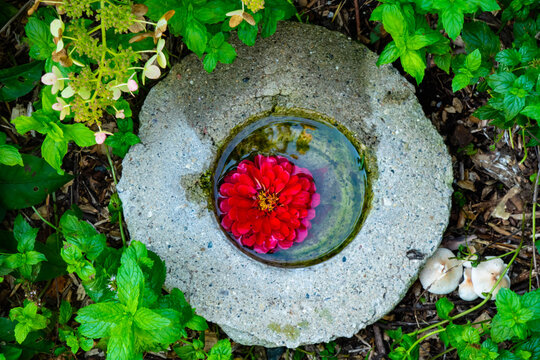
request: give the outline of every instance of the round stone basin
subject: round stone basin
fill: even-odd
[[[285,158],[297,167],[307,169],[313,177],[317,192],[320,196],[320,204],[314,209],[315,217],[310,221],[311,225],[306,238],[300,242],[294,242],[290,248],[282,249],[278,247],[266,253],[257,252],[251,247],[246,246],[230,231],[223,229],[233,244],[245,254],[268,265],[287,267],[296,267],[309,266],[322,262],[339,253],[357,234],[366,212],[367,204],[365,197],[367,189],[367,179],[364,158],[347,137],[334,126],[326,122],[291,116],[271,116],[252,122],[236,133],[224,149],[216,165],[213,181],[214,204],[219,222],[226,214],[220,211],[219,202],[225,199],[218,193],[228,173],[235,170],[242,160],[252,160],[259,154],[275,157],[280,156]]]

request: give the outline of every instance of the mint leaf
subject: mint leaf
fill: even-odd
[[[463,27],[464,21],[464,16],[461,10],[454,5],[449,6],[449,7],[442,11],[441,17],[443,26],[447,33],[449,37],[454,41],[460,33]]]
[[[513,84],[517,77],[513,73],[507,72],[502,72],[500,73],[494,74],[488,77],[487,81],[490,87],[496,92],[503,94],[509,92],[513,85]]]
[[[46,257],[42,253],[35,251],[29,251],[24,254],[26,258],[25,262],[27,266],[28,265],[35,265],[41,262],[46,261],[47,261]]]
[[[207,31],[206,27],[197,20],[193,19],[188,22],[185,31],[184,40],[188,48],[200,57],[202,56],[206,48],[208,37]]]
[[[79,310],[75,320],[81,324],[78,330],[80,334],[89,338],[100,338],[108,336],[111,328],[120,322],[126,317],[127,309],[121,304],[109,302],[89,305]]]
[[[423,34],[416,34],[414,35],[408,39],[407,44],[407,48],[411,50],[418,50],[422,48],[430,45],[434,43],[438,40],[436,37],[430,36]]]
[[[134,321],[136,325],[140,328],[144,330],[157,330],[171,325],[171,321],[168,319],[147,308],[139,308],[134,316]]]
[[[481,54],[478,48],[476,50],[466,56],[465,62],[465,66],[469,71],[473,72],[479,69],[481,64]]]
[[[135,261],[130,258],[122,257],[122,264],[119,269],[117,276],[118,298],[121,303],[125,304],[128,310],[133,314],[135,313],[138,307],[141,293],[144,286],[144,277],[142,271]]]
[[[472,78],[469,76],[463,73],[457,73],[452,80],[452,92],[456,92],[460,90],[469,85],[469,83]]]
[[[232,355],[232,350],[230,342],[228,339],[222,339],[217,342],[211,349],[208,356],[207,360],[227,360],[231,359]]]
[[[185,326],[193,330],[200,331],[204,331],[208,328],[208,324],[204,318],[198,315],[194,315],[186,324]]]
[[[253,46],[255,43],[258,31],[258,26],[256,25],[251,25],[244,21],[238,26],[238,37],[245,45],[249,46]],[[255,20],[258,17],[254,16]]]
[[[107,344],[107,360],[132,360],[138,355],[135,351],[134,341],[135,339],[131,320],[125,319],[111,329],[111,335]]]
[[[393,41],[389,43],[388,43],[380,55],[377,61],[376,65],[378,66],[391,63],[395,61],[399,58],[400,54],[400,50],[397,47],[394,41]]]
[[[25,32],[30,44],[30,57],[37,60],[45,60],[50,57],[56,46],[54,45],[52,34],[50,33],[49,24],[39,19],[35,16],[30,17],[26,26],[25,27]]]
[[[60,229],[67,242],[78,247],[83,252],[89,260],[95,260],[106,246],[106,239],[105,235],[101,234],[90,224],[83,220],[79,220],[76,216],[66,213],[60,218]]]
[[[15,220],[13,232],[14,236],[17,241],[17,250],[21,253],[33,250],[34,248],[36,237],[39,229],[31,227],[24,219],[21,214],[18,214]]]
[[[418,85],[422,82],[424,76],[424,72],[426,67],[425,60],[422,56],[418,51],[410,51],[408,50],[402,54],[400,58],[402,66],[407,73],[414,77]]]
[[[501,51],[495,56],[495,60],[500,63],[507,66],[513,66],[518,65],[521,61],[521,54],[517,51],[514,49],[506,49]]]
[[[407,32],[406,23],[404,16],[399,6],[394,4],[383,4],[382,17],[382,22],[385,30],[392,35],[393,38],[400,37],[404,36]]]
[[[73,312],[72,313],[72,308],[69,302],[65,300],[62,300],[59,311],[59,323],[62,325],[67,324],[70,319],[71,319]]]
[[[465,43],[466,51],[470,53],[477,49],[479,49],[484,59],[488,59],[496,54],[500,49],[500,41],[498,36],[494,34],[487,24],[481,21],[475,21],[464,24],[462,33],[462,37]]]
[[[444,320],[448,320],[450,318],[449,314],[454,308],[454,304],[449,300],[445,297],[440,299],[436,302],[436,307],[437,313],[440,318]]]
[[[447,54],[443,55],[437,55],[433,57],[434,63],[442,70],[449,74],[450,70],[451,60],[452,57],[451,54]]]

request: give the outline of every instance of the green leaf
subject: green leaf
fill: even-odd
[[[171,321],[168,319],[147,308],[139,308],[136,312],[134,316],[134,321],[136,326],[144,330],[157,330],[171,325]]]
[[[14,166],[16,165],[23,166],[23,161],[18,149],[11,145],[0,145],[0,164],[3,164],[9,166]]]
[[[82,147],[95,145],[96,144],[94,132],[89,129],[88,127],[80,123],[75,124],[59,124],[64,134],[65,141],[74,141],[78,145]]]
[[[474,72],[480,68],[481,62],[481,54],[480,52],[477,48],[476,50],[467,55],[465,61],[465,66],[469,71]]]
[[[16,269],[20,267],[25,264],[25,258],[23,254],[17,253],[18,254],[13,254],[9,256],[4,259],[3,265],[10,269]]]
[[[26,26],[25,27],[25,32],[30,44],[30,57],[37,60],[45,60],[51,56],[56,47],[53,41],[53,38],[50,29],[49,24],[44,21],[40,20],[35,16],[30,17]]]
[[[49,119],[47,115],[42,114],[38,111],[33,113],[31,117],[24,116],[20,116],[11,121],[15,126],[17,131],[22,135],[31,130],[34,130],[42,134],[46,133],[46,130]]]
[[[59,311],[59,323],[62,325],[66,325],[71,318],[73,314],[72,308],[69,302],[65,300],[62,300]]]
[[[495,74],[488,76],[487,81],[490,87],[496,92],[503,94],[509,92],[512,87],[515,80],[516,80],[516,76],[512,73],[508,72],[503,72]]]
[[[119,301],[124,304],[131,313],[135,313],[138,307],[141,293],[144,286],[144,277],[142,271],[135,261],[130,258],[126,258],[122,257],[122,264],[119,269],[117,275],[118,297]]]
[[[196,20],[194,19],[187,23],[184,40],[188,48],[200,57],[202,56],[206,48],[208,37],[207,31],[206,27]]]
[[[210,73],[214,70],[217,65],[218,61],[218,57],[216,53],[210,53],[205,56],[203,60],[203,64],[204,70]]]
[[[82,337],[80,339],[79,337],[79,342],[80,346],[83,351],[88,351],[92,349],[94,345],[94,341],[91,339],[89,339]]]
[[[506,49],[501,51],[495,56],[495,60],[500,63],[507,66],[513,66],[518,65],[521,61],[521,55],[517,50],[513,49]]]
[[[39,229],[31,227],[24,219],[21,214],[18,214],[15,220],[13,232],[14,236],[17,241],[17,250],[21,253],[33,250],[34,248],[36,237]]]
[[[194,345],[186,345],[184,346],[177,346],[173,347],[173,349],[178,356],[183,360],[195,360],[199,358],[197,357],[196,356],[196,351],[193,346]]]
[[[47,136],[43,142],[41,148],[42,157],[56,170],[59,175],[63,175],[64,171],[61,169],[62,161],[67,152],[67,141],[55,141],[51,135],[47,135]]]
[[[382,12],[382,22],[385,30],[392,35],[393,38],[404,36],[407,32],[406,22],[403,14],[400,7],[395,4],[384,4]]]
[[[79,310],[75,320],[82,324],[78,329],[79,333],[89,338],[100,338],[108,336],[111,328],[123,320],[127,314],[127,309],[121,304],[110,302],[89,305]]]
[[[430,36],[423,34],[416,34],[414,35],[408,39],[407,44],[407,48],[411,50],[418,50],[422,48],[430,45],[434,43],[438,40],[436,37]]]
[[[42,253],[35,251],[27,251],[29,252],[25,253],[26,259],[25,263],[28,265],[35,265],[43,261],[47,261],[46,257]]]
[[[113,154],[120,157],[124,157],[131,146],[140,143],[140,139],[137,135],[133,134],[133,123],[132,119],[128,117],[124,119],[116,119],[119,131],[112,136],[107,137],[105,143],[113,148]]]
[[[214,0],[205,4],[201,7],[196,9],[194,13],[194,18],[201,22],[205,24],[213,24],[221,22],[226,19],[226,13],[232,10],[231,8],[231,4],[223,1],[218,0]]]
[[[207,360],[227,360],[231,359],[232,355],[232,350],[230,341],[227,339],[222,339],[217,342],[211,349],[208,356]]]
[[[406,51],[400,56],[401,63],[405,71],[409,74],[414,77],[418,85],[422,82],[424,76],[424,72],[426,67],[425,60],[418,51]]]
[[[89,260],[95,260],[106,246],[106,239],[105,235],[98,233],[96,229],[90,224],[83,220],[79,220],[76,216],[66,213],[60,218],[60,225],[61,231],[68,243],[75,245],[83,252],[84,252]]]
[[[24,341],[31,330],[30,326],[25,323],[24,324],[18,323],[15,327],[15,336],[17,343],[21,344]]]
[[[475,21],[464,24],[463,28],[462,37],[465,42],[466,51],[470,53],[477,49],[479,49],[482,55],[482,58],[487,59],[495,55],[500,49],[500,42],[499,37],[494,34],[487,24],[481,21]]]
[[[253,26],[244,21],[238,26],[238,37],[245,45],[249,46],[253,46],[255,43],[258,31],[258,29],[257,24]]]
[[[436,307],[437,313],[440,318],[444,320],[448,320],[450,318],[449,314],[454,308],[454,304],[449,300],[445,297],[440,299],[436,302]]]
[[[510,119],[514,118],[524,107],[525,105],[525,98],[515,95],[511,93],[509,93],[505,95],[503,105],[504,103],[505,109],[505,113],[507,118]]]
[[[500,6],[498,5],[496,0],[478,0],[477,3],[483,11],[493,11],[500,10]]]
[[[440,69],[444,71],[448,74],[450,73],[450,69],[451,61],[452,57],[451,54],[447,54],[443,55],[437,55],[433,57],[434,62]]]
[[[388,43],[380,55],[377,61],[376,65],[379,66],[386,64],[392,63],[398,59],[400,55],[400,51],[397,47],[394,41],[393,41],[389,43]]]
[[[12,101],[29,93],[37,84],[42,74],[43,66],[44,65],[43,61],[34,61],[34,62],[0,70],[0,101]]]
[[[41,203],[49,193],[53,192],[73,178],[70,175],[60,176],[42,159],[31,155],[22,154],[22,158],[24,163],[24,167],[12,167],[4,165],[0,165],[0,204],[9,209],[20,209]]]
[[[232,45],[226,42],[225,42],[219,47],[218,52],[218,57],[219,61],[226,64],[230,64],[234,61],[237,56],[237,55],[236,51]]]
[[[206,320],[202,317],[198,315],[194,315],[186,324],[186,328],[187,327],[193,330],[200,331],[205,331],[208,327]]]
[[[126,319],[121,322],[112,328],[110,337],[107,346],[107,360],[131,360],[135,358],[138,353],[135,352],[135,339],[131,320]]]
[[[441,15],[442,21],[443,26],[447,33],[449,37],[454,41],[460,33],[463,27],[464,21],[464,16],[461,10],[454,5],[453,5],[443,10]]]

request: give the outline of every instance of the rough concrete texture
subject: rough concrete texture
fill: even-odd
[[[277,33],[251,47],[235,44],[239,58],[231,65],[219,65],[214,73],[207,74],[196,56],[188,56],[161,82],[151,90],[140,115],[142,144],[134,145],[124,160],[122,178],[118,187],[131,237],[145,243],[165,260],[168,269],[167,286],[180,288],[200,315],[222,327],[233,340],[248,345],[296,347],[303,344],[326,342],[338,337],[349,337],[389,312],[402,298],[424,263],[437,247],[447,224],[450,206],[452,171],[450,158],[441,138],[424,114],[414,94],[412,86],[390,66],[375,67],[377,55],[340,34],[320,27],[289,23],[280,23]],[[322,263],[308,268],[286,269],[266,266],[239,252],[225,236],[196,182],[202,174],[212,167],[218,148],[233,128],[251,116],[278,107],[297,107],[314,110],[332,117],[352,131],[376,158],[377,176],[373,182],[372,209],[359,234],[341,253]]]

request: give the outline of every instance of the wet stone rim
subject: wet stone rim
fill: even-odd
[[[276,34],[249,48],[234,43],[239,56],[234,64],[220,67],[212,74],[205,73],[199,59],[190,55],[172,69],[168,77],[152,89],[140,114],[142,144],[134,145],[124,160],[122,178],[118,187],[131,237],[143,242],[165,260],[168,272],[166,287],[179,287],[199,314],[222,327],[233,340],[250,345],[297,347],[302,344],[326,342],[341,336],[349,337],[388,312],[400,301],[425,261],[437,247],[447,223],[450,208],[452,173],[451,161],[443,141],[421,110],[410,85],[391,66],[375,67],[376,55],[340,34],[318,27],[291,23],[280,25]],[[365,144],[376,160],[377,176],[372,185],[373,198],[370,213],[356,238],[337,256],[309,268],[289,269],[270,267],[248,258],[232,246],[221,230],[198,183],[204,173],[211,169],[218,148],[239,121],[254,114],[292,108],[311,109],[327,115],[350,130],[356,139]]]

